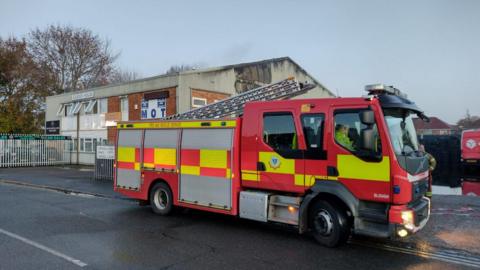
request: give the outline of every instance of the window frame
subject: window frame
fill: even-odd
[[[192,108],[200,108],[205,106],[208,105],[208,102],[206,98],[196,97],[192,97],[191,104]],[[205,102],[205,104],[203,105],[195,105],[194,102],[196,100],[200,100]]]
[[[324,147],[326,144],[324,143],[326,131],[326,124],[325,126],[326,118],[326,114],[322,112],[312,112],[310,113],[304,113],[300,115],[300,121],[302,128],[302,133],[303,135],[306,148],[304,155],[305,160],[306,159],[321,160],[326,160],[327,158],[327,152]],[[319,147],[315,148],[311,148],[308,142],[307,138],[307,134],[305,134],[305,132],[303,122],[304,118],[309,116],[318,116],[322,117],[321,129],[320,140],[321,145]]]
[[[382,139],[380,135],[379,128],[379,123],[375,117],[375,122],[374,126],[376,126],[377,131],[378,135],[378,139],[381,141],[379,145],[380,151],[378,151],[374,157],[366,155],[366,151],[361,149],[354,151],[350,150],[342,145],[336,140],[335,136],[336,120],[336,116],[339,114],[356,113],[360,119],[359,115],[362,111],[371,110],[373,109],[370,107],[360,107],[362,108],[334,109],[333,116],[333,120],[331,124],[332,126],[333,142],[334,140],[335,145],[361,159],[370,162],[380,162],[383,158],[383,154]],[[359,136],[361,140],[361,128]],[[360,122],[361,125],[365,125]]]
[[[284,158],[293,159],[303,159],[304,157],[304,150],[298,148],[299,146],[299,135],[300,133],[298,132],[297,125],[295,119],[295,113],[291,111],[276,111],[272,112],[266,111],[267,112],[263,112],[262,117],[261,124],[262,124],[260,137],[261,135],[261,142],[265,145]],[[276,115],[290,115],[292,118],[294,129],[297,136],[297,147],[296,149],[276,149],[274,148],[266,142],[264,140],[264,135],[263,137],[264,132],[265,124],[264,120],[266,116],[274,116]]]

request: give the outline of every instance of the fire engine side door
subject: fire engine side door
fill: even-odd
[[[332,180],[336,180],[336,177],[329,177],[327,174],[327,152],[325,151],[326,145],[324,144],[325,132],[325,113],[313,109],[307,113],[303,113],[300,117],[301,121],[303,134],[306,145],[306,149],[304,153],[305,167],[305,188],[308,188],[314,185],[315,181]]]
[[[377,111],[375,114],[375,123],[369,127],[360,121],[360,112],[367,110],[373,110],[373,108],[364,107],[360,108],[348,108],[341,107],[337,108],[333,107],[330,113],[330,117],[333,121],[328,124],[328,156],[329,174],[332,176],[338,176],[338,180],[343,184],[359,199],[389,202],[391,196],[390,179],[390,159],[386,147],[381,147],[387,143],[386,135],[378,132],[379,115]],[[362,129],[373,128],[376,147],[375,151],[366,152],[367,150],[362,149],[361,143]]]
[[[294,192],[304,192],[304,161],[303,156],[304,152],[301,148],[304,140],[300,140],[299,135],[301,136],[300,127],[300,121],[297,112],[293,109],[282,109],[282,111],[260,110],[260,114],[257,145],[258,157],[257,167],[259,180],[258,187],[264,189],[276,190]]]

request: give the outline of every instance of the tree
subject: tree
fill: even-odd
[[[457,126],[461,129],[471,129],[480,128],[480,117],[470,115],[470,113],[468,109],[465,117],[457,121]]]
[[[34,62],[27,49],[27,45],[24,40],[20,41],[13,38],[5,40],[0,39],[0,132],[5,133],[26,133],[39,132],[43,125],[43,101],[48,92],[48,85],[52,83],[52,78],[43,74],[41,66]]]
[[[52,25],[43,30],[37,28],[29,33],[27,42],[29,51],[32,55],[36,64],[43,67],[54,79],[53,92],[49,94],[55,94],[89,88],[95,86],[107,84],[109,77],[113,71],[113,64],[119,55],[112,53],[109,40],[103,40],[97,35],[93,34],[90,30],[68,26]]]
[[[137,72],[129,70],[124,70],[119,68],[115,68],[112,72],[109,77],[108,82],[112,84],[123,83],[135,80],[142,78],[141,77]]]

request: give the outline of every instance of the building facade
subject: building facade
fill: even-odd
[[[319,98],[335,96],[289,57],[285,57],[248,63],[196,70],[185,71],[174,74],[164,75],[147,78],[116,85],[111,85],[47,97],[46,102],[46,131],[50,134],[62,134],[74,138],[73,152],[78,152],[73,157],[74,162],[85,164],[93,164],[95,145],[111,143],[115,142],[116,126],[117,121],[157,119],[203,106],[263,85],[269,84],[293,76],[299,81],[305,81],[317,85],[314,89],[303,95],[295,98]]]
[[[416,129],[418,135],[450,135],[454,134],[454,129],[448,124],[442,120],[436,117],[430,117],[430,122],[426,122],[421,119],[417,118],[413,118],[414,125]]]

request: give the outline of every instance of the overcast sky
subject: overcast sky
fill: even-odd
[[[452,124],[464,116],[468,108],[472,115],[480,115],[480,1],[475,0],[389,1],[336,1],[279,1],[225,1],[117,1],[86,0],[70,1],[46,1],[0,0],[0,38],[11,36],[22,37],[31,29],[59,23],[88,28],[103,37],[110,39],[115,50],[121,53],[118,63],[121,67],[136,71],[145,77],[161,74],[172,65],[193,64],[206,67],[238,63],[285,56],[291,57],[328,88],[341,96],[361,96],[366,84],[381,82],[393,85],[403,91],[431,116],[437,116]]]

